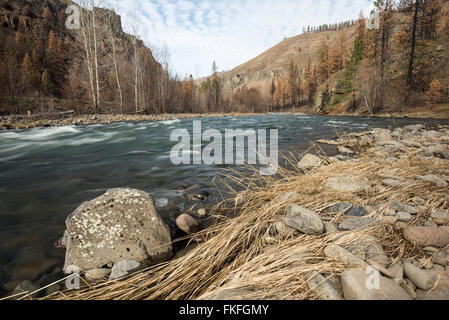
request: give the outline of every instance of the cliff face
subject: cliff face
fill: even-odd
[[[339,31],[326,31],[328,32],[311,33],[303,34],[285,39],[281,42],[255,58],[223,74],[225,92],[230,93],[236,89],[245,87],[247,88],[258,87],[262,94],[268,96],[273,79],[276,80],[288,72],[288,68],[291,61],[298,65],[301,74],[303,73],[310,56],[313,62],[316,57],[319,46],[323,38],[328,42],[329,48],[336,40]],[[355,32],[354,27],[346,28],[347,44],[348,49],[353,40]]]
[[[7,92],[4,99],[0,98],[0,113],[7,113],[26,112],[20,104],[20,98],[30,98],[43,97],[89,101],[89,95],[86,77],[86,68],[83,62],[83,47],[76,43],[77,32],[66,27],[67,16],[66,11],[67,7],[76,3],[69,0],[0,0],[0,75],[11,74],[11,70],[17,75],[11,76],[12,81],[0,81],[0,90]],[[111,47],[107,33],[110,22],[114,34],[117,59],[119,65],[124,97],[128,102],[134,99],[126,96],[135,93],[129,84],[128,75],[133,69],[133,36],[124,33],[121,22],[121,17],[111,10],[96,8],[100,72],[99,78],[103,102],[112,104],[117,103],[117,88],[111,58]],[[156,73],[161,69],[161,65],[155,60],[151,51],[140,39],[137,44],[141,61],[141,72]],[[142,87],[153,88],[155,75],[147,78],[141,77]],[[144,104],[150,104],[156,97],[150,94],[146,94],[143,99],[147,100]],[[29,68],[25,62],[26,56],[31,60]],[[8,84],[12,82],[17,83],[14,87]],[[62,105],[62,109],[68,108]],[[156,91],[151,88],[150,92]]]

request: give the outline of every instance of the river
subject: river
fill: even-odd
[[[112,187],[130,187],[145,190],[156,200],[173,197],[182,198],[179,187],[195,184],[208,185],[219,170],[226,170],[227,166],[188,165],[174,166],[170,160],[170,150],[176,143],[169,140],[174,129],[184,128],[192,132],[193,119],[154,122],[122,123],[103,125],[38,128],[0,132],[0,287],[9,288],[20,281],[27,280],[35,281],[48,273],[58,274],[64,258],[63,250],[55,248],[54,243],[62,234],[65,229],[65,218],[82,202],[93,199]],[[279,129],[279,152],[284,153],[291,151],[298,154],[310,147],[310,141],[336,137],[336,131],[364,131],[376,127],[393,127],[392,119],[385,118],[337,117],[293,115],[269,115],[265,116],[231,117],[201,119],[203,129]],[[395,119],[396,126],[420,123],[431,125],[448,124],[449,120]]]

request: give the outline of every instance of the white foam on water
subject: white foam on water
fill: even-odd
[[[100,135],[102,136],[96,137],[85,137],[77,140],[73,140],[69,142],[65,143],[65,145],[74,146],[79,146],[89,144],[93,144],[105,141],[110,139],[116,134],[114,133],[104,133]]]
[[[174,120],[169,120],[161,121],[162,124],[167,125],[171,125],[179,122],[182,120],[176,119],[172,119]]]

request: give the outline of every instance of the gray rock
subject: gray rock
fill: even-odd
[[[334,157],[340,161],[345,161],[350,160],[350,157],[342,155],[338,155]]]
[[[383,180],[382,180],[381,184],[386,187],[395,187],[399,185],[400,185],[400,181],[391,179],[385,179]]]
[[[398,213],[397,211],[396,217],[397,217],[399,221],[404,222],[409,222],[413,218],[411,214],[407,212],[399,211]]]
[[[381,141],[392,141],[393,139],[391,135],[391,131],[386,129],[374,129],[373,131],[373,135],[376,141],[376,144]]]
[[[431,214],[430,217],[433,219],[443,220],[445,221],[449,220],[449,210],[437,210],[437,211]]]
[[[327,212],[332,213],[342,213],[348,210],[352,207],[352,205],[348,203],[340,202],[342,203],[338,203],[334,205],[333,205],[327,209]]]
[[[24,294],[29,294],[39,289],[39,287],[35,284],[28,280],[27,280],[25,281],[24,281],[18,285],[17,285],[12,294],[14,295],[23,293]],[[36,295],[37,294],[33,294],[32,297],[35,297]]]
[[[389,263],[389,259],[384,250],[382,245],[381,245],[379,240],[375,237],[371,236],[365,236],[363,240],[363,241],[368,242],[366,250],[366,258],[374,261],[384,267],[387,267]]]
[[[345,213],[346,216],[350,216],[359,217],[365,216],[365,209],[363,207],[359,206],[355,206],[353,207]]]
[[[341,300],[343,299],[337,288],[335,286],[332,281],[331,281],[322,275],[321,274],[317,274],[309,280],[307,282],[309,288],[315,295],[319,300]]]
[[[319,215],[315,212],[306,208],[298,206],[293,204],[288,206],[286,210],[285,224],[290,227],[303,233],[313,235],[318,235],[324,233],[324,226],[322,221]]]
[[[332,244],[325,247],[324,251],[324,255],[329,258],[331,258],[341,262],[349,266],[349,267],[360,268],[366,268],[367,266],[366,262],[365,262],[361,259],[347,250],[337,245]]]
[[[403,268],[402,266],[398,264],[395,264],[389,267],[391,268],[387,269],[392,273],[393,277],[393,280],[398,284],[402,283],[404,274]]]
[[[200,229],[199,223],[198,223],[196,219],[191,216],[187,214],[181,214],[176,220],[176,224],[180,230],[181,230],[188,234],[193,234],[199,231]]]
[[[293,235],[296,231],[296,230],[288,226],[283,222],[285,221],[276,221],[273,225],[271,229],[273,235],[278,235],[282,237],[287,237]]]
[[[416,178],[414,179],[419,180],[426,182],[428,182],[434,184],[439,187],[447,187],[448,185],[448,183],[446,181],[439,177],[434,175],[428,175],[422,176],[418,175],[414,177]]]
[[[382,222],[389,225],[394,225],[398,220],[398,218],[396,217],[389,216],[385,216],[383,217],[382,218]]]
[[[443,265],[441,266],[449,265],[449,250],[444,250],[446,251],[439,251],[435,253],[432,255],[432,259],[431,261],[436,264]]]
[[[320,158],[314,155],[310,154],[305,154],[307,155],[304,155],[300,162],[298,164],[298,168],[304,170],[306,170],[314,168],[320,166],[321,162],[322,162]]]
[[[354,179],[356,178],[341,176],[343,177],[330,178],[327,182],[325,186],[326,189],[331,191],[342,192],[358,192],[366,190],[368,187],[367,182],[363,179]]]
[[[396,283],[392,280],[385,277],[379,274],[379,287],[377,288],[366,285],[371,284],[370,279],[371,273],[366,273],[362,270],[356,269],[352,269],[344,271],[341,277],[342,289],[346,300],[411,300],[410,296]]]
[[[137,271],[142,268],[142,266],[139,262],[130,260],[122,260],[124,261],[120,261],[113,266],[111,272],[109,279],[112,280],[118,279],[133,273],[133,272]]]
[[[149,195],[145,192],[132,189],[111,189],[101,196],[91,201],[84,203],[73,212],[66,220],[68,239],[64,270],[71,265],[75,265],[81,270],[88,270],[100,268],[110,263],[116,263],[124,259],[134,260],[142,263],[155,264],[168,260],[172,255],[171,239],[169,230],[157,212]]]
[[[86,279],[89,281],[96,281],[104,279],[107,279],[110,274],[111,274],[111,270],[107,268],[96,268],[98,269],[93,269],[86,272],[85,275]]]
[[[357,218],[352,218],[344,220],[339,226],[338,228],[341,230],[347,231],[352,230],[359,230],[368,228],[380,222],[381,221],[374,218],[368,217],[359,217]]]
[[[207,212],[206,209],[202,208],[201,208],[197,210],[197,213],[198,217],[203,218],[207,216]]]
[[[448,301],[449,299],[449,275],[446,273],[438,280],[437,285],[434,289],[429,292],[428,292],[424,290],[417,290],[417,300],[427,300]]]
[[[369,146],[373,144],[373,140],[365,135],[361,137],[359,141],[360,146],[365,147]]]
[[[436,280],[435,276],[434,276],[428,272],[417,267],[410,263],[405,263],[403,268],[406,275],[415,285],[421,289],[426,290],[430,290],[434,285]]]
[[[344,154],[354,154],[354,151],[350,150],[350,149],[343,146],[339,146],[341,147],[338,147],[338,152]]]
[[[300,195],[298,193],[294,192],[286,192],[282,194],[279,199],[281,202],[292,201],[298,199]]]
[[[409,125],[404,127],[403,129],[406,131],[417,131],[425,129],[425,126],[421,124],[416,124],[418,125]]]
[[[414,148],[418,148],[422,145],[419,142],[413,139],[404,139],[406,140],[401,140],[401,142],[404,146]]]
[[[338,230],[335,225],[330,222],[323,222],[325,229],[326,234],[332,234],[338,232]]]
[[[398,211],[406,212],[413,215],[417,214],[419,211],[419,209],[414,206],[407,204],[399,202],[393,202],[390,206],[391,209]]]
[[[443,135],[439,132],[434,130],[427,130],[422,133],[422,137],[432,139],[436,139],[442,136]]]

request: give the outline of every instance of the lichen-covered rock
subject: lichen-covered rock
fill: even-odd
[[[128,259],[147,264],[155,264],[168,260],[172,255],[171,239],[169,230],[157,212],[150,197],[146,192],[132,189],[110,189],[103,195],[91,201],[84,203],[79,207],[67,218],[66,223],[68,235],[64,270],[69,266],[76,266],[81,270],[89,270],[103,267],[109,264],[114,264],[123,260]]]
[[[437,227],[417,226],[412,226],[414,227],[409,227],[404,230],[404,237],[409,241],[419,246],[424,247],[444,247],[449,244],[449,233],[444,230]]]

